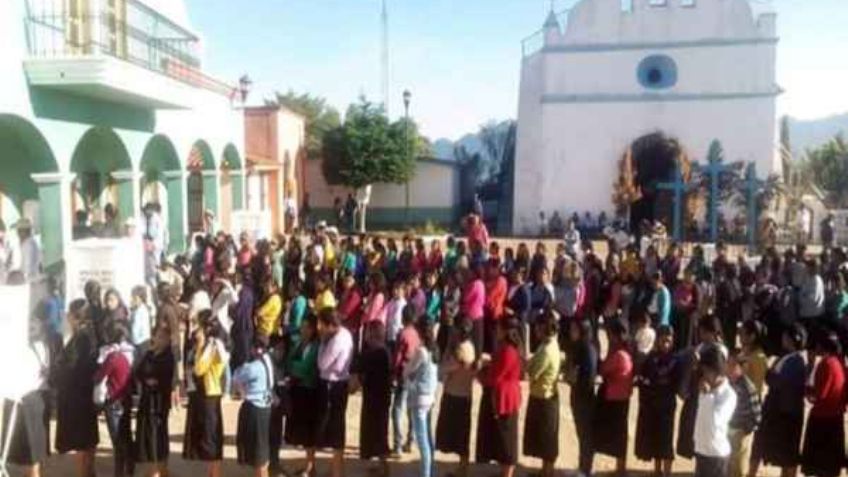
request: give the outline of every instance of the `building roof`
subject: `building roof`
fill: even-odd
[[[543,26],[545,28],[559,28],[560,26],[556,13],[551,9]]]
[[[455,160],[442,158],[438,158],[427,156],[422,156],[418,158],[418,162],[422,162],[427,163],[449,167],[458,168],[461,164]]]

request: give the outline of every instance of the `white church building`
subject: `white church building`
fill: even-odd
[[[775,78],[777,36],[775,13],[763,12],[756,14],[747,0],[580,0],[562,21],[552,12],[539,33],[525,41],[521,75],[512,225],[514,234],[538,231],[540,211],[549,217],[557,210],[563,216],[590,211],[595,217],[603,210],[611,217],[616,209],[612,193],[621,173],[622,158],[630,156],[636,183],[648,199],[654,196],[657,182],[672,179],[674,161],[669,162],[650,140],[659,137],[672,139],[689,161],[704,163],[711,141],[720,140],[726,161],[754,162],[760,178],[779,171],[780,164],[775,155],[776,99],[781,92]],[[655,204],[642,204],[651,216]]]

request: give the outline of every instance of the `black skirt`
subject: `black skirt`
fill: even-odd
[[[455,454],[466,457],[470,455],[470,439],[472,402],[470,397],[455,396],[445,393],[442,396],[436,430],[436,450],[446,453]]]
[[[46,408],[43,391],[33,391],[23,397],[18,406],[16,418],[9,450],[8,461],[13,464],[27,466],[31,466],[43,462],[48,455],[48,424],[49,420],[45,412]],[[8,421],[11,416],[12,403],[7,400],[4,406],[4,420],[3,433],[8,429]]]
[[[360,415],[360,433],[359,438],[360,458],[366,460],[374,458],[380,458],[388,456],[390,452],[388,436],[390,410],[391,404],[391,390],[387,387],[378,387],[373,389],[365,387],[362,394],[362,409]],[[384,385],[389,386],[386,381]]]
[[[271,407],[258,407],[248,401],[244,401],[240,408],[238,416],[238,424],[236,440],[237,446],[237,460],[239,464],[254,467],[262,467],[270,462],[270,429]]]
[[[290,387],[291,407],[292,411],[286,420],[285,433],[285,440],[287,444],[307,448],[315,447],[315,430],[317,423],[317,412],[318,408],[316,398],[317,396],[316,389],[298,385]]]
[[[496,416],[490,387],[484,387],[478,416],[477,441],[476,454],[475,458],[478,463],[485,463],[496,462],[502,465],[513,465],[517,464],[518,430],[517,424],[518,418],[518,413],[505,416]]]
[[[835,417],[829,417],[809,416],[804,440],[802,458],[802,472],[806,475],[813,475],[819,477],[835,477],[840,475],[842,468],[845,464],[845,437],[843,416]]]
[[[775,411],[767,411],[763,413],[762,434],[762,459],[764,463],[780,467],[792,467],[800,464],[800,456],[799,452],[804,418],[803,413],[797,414],[788,414]]]
[[[523,449],[524,455],[541,459],[548,462],[556,461],[559,454],[559,422],[560,412],[558,395],[545,399],[531,396],[528,401],[523,439]]]
[[[156,393],[144,390],[141,398],[137,414],[135,452],[136,462],[143,463],[156,463],[167,462],[170,451],[168,416],[167,410],[156,410],[152,403]],[[170,399],[170,396],[164,396],[159,397],[163,400]]]
[[[348,395],[348,381],[333,382],[321,380],[318,387],[316,401],[318,405],[317,413],[315,441],[316,447],[338,450],[344,449],[346,441],[346,414]]]
[[[223,427],[221,403],[221,396],[207,397],[198,392],[191,392],[189,396],[183,454],[183,459],[198,461],[215,461],[222,460],[223,454]]]
[[[55,442],[56,450],[60,453],[66,453],[74,451],[86,451],[96,449],[99,442],[98,419],[97,411],[93,402],[93,385],[86,385],[62,387],[58,388],[57,403],[57,424]]]
[[[617,458],[624,458],[627,454],[629,401],[613,401],[601,398],[597,402],[597,407],[594,417],[593,445],[595,452]]]
[[[650,461],[657,459],[674,459],[674,424],[676,405],[676,396],[672,395],[667,399],[654,397],[640,391],[639,407],[635,443],[635,455],[639,460]]]
[[[689,459],[695,458],[694,435],[697,415],[698,397],[696,393],[694,397],[690,397],[684,400],[679,419],[677,445],[677,455]]]

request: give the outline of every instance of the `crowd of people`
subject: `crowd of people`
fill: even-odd
[[[628,450],[654,465],[657,476],[669,477],[675,458],[694,459],[696,477],[754,477],[762,465],[780,466],[783,477],[797,474],[836,477],[846,463],[844,444],[846,312],[848,308],[848,255],[837,247],[813,256],[803,245],[780,253],[770,248],[756,264],[716,243],[713,261],[697,245],[687,257],[677,244],[661,245],[645,236],[628,244],[562,240],[550,251],[543,242],[504,247],[492,239],[478,217],[471,216],[464,237],[427,242],[421,237],[343,236],[321,225],[309,234],[252,242],[248,236],[198,235],[189,254],[160,262],[152,295],[149,286],[138,286],[127,298],[92,281],[67,307],[68,336],[55,323],[62,298],[54,292],[31,326],[32,350],[33,390],[21,401],[9,458],[35,476],[49,451],[46,415],[56,415],[55,452],[73,453],[78,477],[92,477],[99,416],[103,416],[111,438],[116,476],[131,476],[139,465],[150,476],[168,475],[169,413],[174,405],[186,405],[182,458],[205,463],[208,476],[220,476],[225,436],[221,401],[233,395],[241,401],[235,438],[239,462],[263,476],[295,472],[279,459],[283,445],[303,449],[306,464],[296,475],[317,476],[316,451],[331,450],[331,477],[343,477],[350,393],[362,393],[358,457],[373,462],[377,475],[389,475],[390,461],[417,446],[420,477],[436,476],[435,451],[456,455],[460,463],[448,469],[453,476],[468,476],[470,463],[497,463],[503,477],[513,477],[520,455],[539,459],[541,476],[552,477],[560,454],[561,393],[567,390],[580,452],[575,466],[581,476],[590,477],[597,453],[615,458],[618,475],[626,475]],[[483,388],[477,417],[471,415],[475,382]],[[634,439],[627,432],[632,413],[638,422]],[[638,405],[631,411],[632,394],[638,393]]]

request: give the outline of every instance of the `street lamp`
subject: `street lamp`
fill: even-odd
[[[239,91],[241,98],[242,105],[245,104],[252,85],[252,81],[248,75],[244,73],[239,79]]]
[[[403,92],[403,99],[405,110],[405,135],[406,151],[409,157],[408,157],[411,161],[412,150],[410,142],[410,129],[409,110],[412,94],[408,89]],[[404,221],[406,226],[408,227],[410,223],[410,191],[409,178],[407,178],[405,186],[405,217]]]

